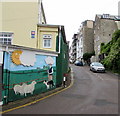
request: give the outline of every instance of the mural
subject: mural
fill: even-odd
[[[49,64],[53,65],[54,63],[54,59],[53,58],[49,56],[49,58],[48,56],[45,60],[46,64],[51,65]]]
[[[21,65],[21,64],[25,66],[33,66],[35,61],[36,61],[35,57],[35,53],[33,52],[27,51],[23,50],[25,51],[20,50],[16,50],[12,52],[11,57],[13,63],[17,65]],[[29,57],[29,58],[28,59],[28,57]]]
[[[26,97],[27,93],[29,93],[33,94],[33,92],[35,88],[36,81],[32,81],[32,83],[28,85],[25,83],[24,83],[21,85],[16,85],[14,86],[14,90],[15,94],[21,93],[20,94],[20,95],[24,95],[24,93]]]
[[[50,65],[49,66],[48,73],[48,81],[45,80],[43,83],[47,86],[47,89],[54,87],[53,76],[53,69],[52,65],[54,64],[54,59],[51,57],[47,57],[45,60],[46,64]]]
[[[3,52],[0,51],[0,64],[3,64]]]
[[[27,51],[24,50],[20,57],[20,62],[21,60],[22,65],[27,66],[34,66],[35,61],[36,63],[35,52]]]
[[[6,69],[12,71],[25,71],[29,70],[44,69],[48,69],[49,67],[49,66],[46,62],[46,58],[49,58],[49,56],[37,54],[33,54],[33,52],[29,52],[29,54],[25,55],[24,54],[25,54],[24,51],[21,51],[21,52],[21,54],[19,53],[19,55],[17,54],[15,55],[16,52],[19,52],[19,50],[15,50],[15,52],[14,51],[11,53],[10,54],[6,53],[5,52],[4,63],[5,61],[4,65],[4,69]],[[52,62],[54,61],[54,64],[51,66],[56,67],[56,57],[52,56],[51,57],[53,61]],[[29,66],[28,64],[29,61]],[[33,57],[34,55],[34,59]],[[23,58],[24,56],[24,60]],[[23,57],[22,55],[23,54]],[[13,57],[14,56],[16,57]]]
[[[21,64],[20,57],[21,53],[22,55],[22,51],[20,50],[16,50],[12,52],[11,58],[13,63],[17,65],[20,65]]]
[[[1,90],[2,80],[2,70],[3,58],[3,53],[4,52],[0,51],[0,88]],[[1,93],[0,94],[0,107],[3,103],[3,102],[1,98],[2,98]]]
[[[8,101],[13,101],[19,99],[21,99],[25,97],[37,94],[48,91],[48,89],[52,89],[56,87],[56,57],[54,56],[50,56],[38,54],[37,55],[35,51],[19,50],[15,50],[12,52],[8,52],[10,53],[5,52],[4,57],[4,63],[3,80],[4,88],[2,92],[3,96],[8,96],[9,93],[9,96]],[[5,100],[2,100],[5,102],[6,98]]]

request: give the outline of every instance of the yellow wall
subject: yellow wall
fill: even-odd
[[[38,26],[38,42],[37,46],[38,44],[38,49],[48,50],[52,51],[56,51],[56,38],[58,35],[58,27],[51,27],[53,26],[49,27],[51,26],[46,27],[48,26],[44,27],[40,26],[39,28]],[[43,45],[43,35],[47,35],[46,34],[52,35],[52,39],[51,48],[44,48]]]
[[[2,3],[0,1],[0,30],[2,30]]]
[[[0,28],[0,32],[12,32],[14,33],[13,37],[13,41],[12,41],[14,45],[17,45],[29,47],[36,48],[37,38],[37,31],[38,15],[38,2],[2,2],[2,31]],[[35,31],[35,38],[31,38],[31,31]]]

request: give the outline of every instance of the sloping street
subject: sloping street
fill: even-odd
[[[118,77],[113,74],[108,72],[104,73],[94,73],[90,71],[88,66],[78,67],[80,66],[71,65],[72,68],[74,73],[74,83],[72,87],[56,95],[50,97],[34,104],[29,106],[8,112],[5,114],[118,114]]]

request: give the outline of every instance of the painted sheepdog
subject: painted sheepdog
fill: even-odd
[[[48,90],[49,88],[54,87],[54,83],[53,80],[47,81],[46,80],[43,82],[47,87]]]

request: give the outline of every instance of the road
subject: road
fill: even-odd
[[[118,114],[118,79],[115,75],[108,72],[106,73],[94,73],[90,71],[88,66],[81,67],[72,65],[70,66],[73,68],[74,74],[74,83],[72,87],[56,95],[50,97],[34,104],[26,107],[8,112],[5,114]]]

